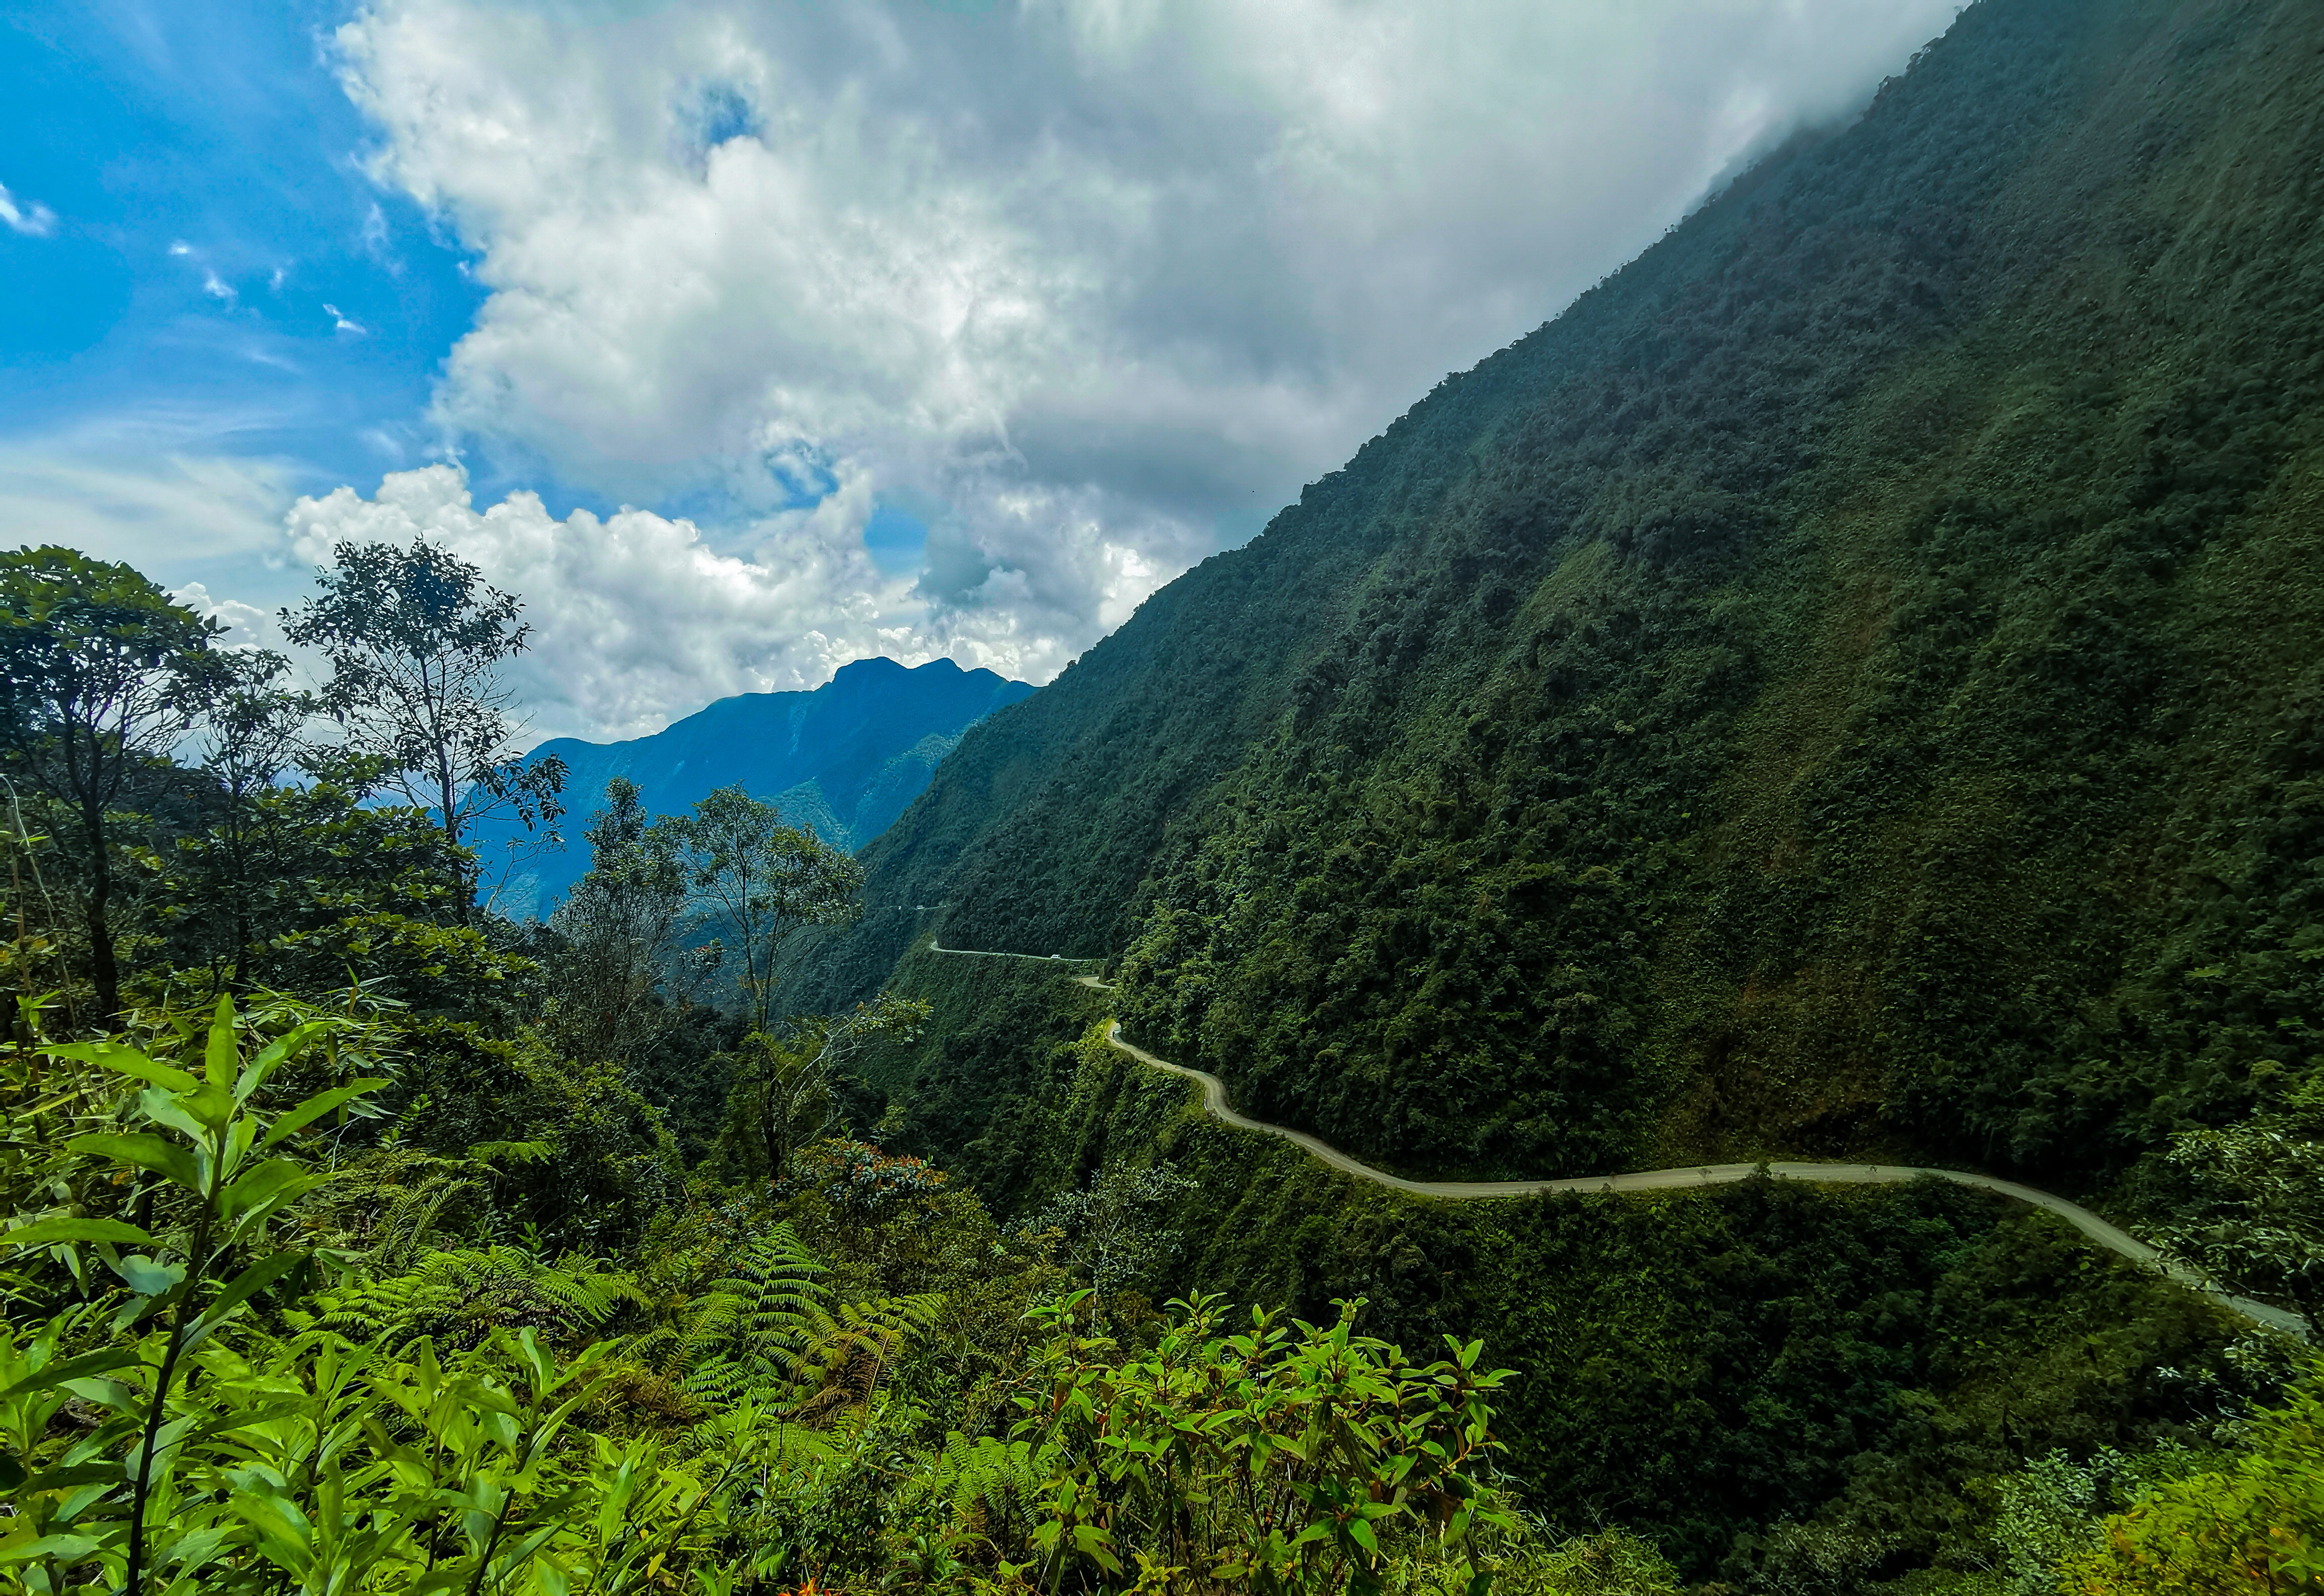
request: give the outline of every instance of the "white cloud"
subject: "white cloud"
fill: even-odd
[[[0,224],[19,235],[44,237],[53,233],[57,221],[56,214],[46,205],[19,199],[4,185],[0,185]]]
[[[512,676],[533,714],[535,735],[638,736],[725,694],[814,687],[848,660],[884,653],[914,665],[944,654],[1015,675],[1051,675],[1065,663],[1010,623],[1061,602],[1077,610],[1104,604],[1107,586],[1144,580],[1144,573],[1121,573],[1118,554],[1093,543],[1079,563],[1083,589],[1051,574],[1038,586],[1017,572],[989,572],[982,580],[1017,583],[1009,609],[961,613],[914,595],[909,580],[883,577],[862,549],[861,532],[872,507],[869,479],[850,472],[815,509],[767,515],[751,524],[747,555],[718,553],[691,521],[629,508],[602,519],[583,509],[559,519],[529,492],[476,510],[461,467],[441,464],[388,475],[370,498],[347,488],[296,501],[284,521],[289,550],[300,563],[327,564],[337,542],[438,542],[478,566],[491,583],[522,596],[535,636]]]
[[[204,582],[190,582],[171,592],[172,600],[201,615],[217,621],[227,629],[218,641],[221,646],[230,649],[265,648],[286,653],[295,652],[287,641],[276,612],[233,599],[214,597]]]
[[[355,337],[366,336],[368,328],[343,315],[336,305],[326,302],[321,309],[334,319],[336,331]]]
[[[224,447],[242,427],[218,419],[155,415],[115,418],[106,423],[0,442],[0,521],[17,540],[76,547],[145,569],[181,568],[186,562],[253,556],[280,548],[281,515],[292,498],[297,468],[287,461],[232,454]]]
[[[433,411],[447,437],[622,501],[719,505],[711,530],[641,512],[557,520],[523,494],[482,513],[438,502],[456,475],[390,477],[461,530],[466,549],[540,605],[545,660],[570,626],[574,685],[555,713],[611,731],[636,727],[746,682],[807,683],[854,651],[950,651],[1041,680],[1219,541],[1238,540],[1452,370],[1524,334],[1674,221],[1717,175],[1794,125],[1842,112],[1952,17],[1955,0],[1026,0],[1019,7],[768,6],[738,0],[673,0],[632,15],[580,0],[376,0],[337,35],[347,91],[378,129],[374,177],[417,198],[472,252],[487,301],[449,357]],[[917,586],[885,580],[852,543],[873,497],[941,505]],[[405,512],[346,492],[314,516],[388,520]],[[841,486],[812,513],[787,508],[835,481]]]

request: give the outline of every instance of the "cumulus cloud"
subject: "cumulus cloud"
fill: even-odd
[[[176,603],[221,624],[226,630],[217,639],[219,647],[235,650],[266,649],[290,655],[299,652],[287,640],[277,613],[247,603],[212,595],[206,583],[196,581],[172,590],[170,596]]]
[[[512,681],[533,713],[533,733],[624,737],[650,733],[715,696],[817,687],[847,660],[882,654],[916,665],[946,653],[966,665],[1050,674],[1064,662],[1041,657],[1013,629],[1014,620],[1054,609],[1107,610],[1150,577],[1093,530],[1087,547],[1035,581],[1020,569],[979,571],[974,584],[1006,587],[1009,600],[961,621],[905,578],[883,576],[862,549],[862,529],[872,508],[869,479],[851,471],[815,507],[762,516],[749,526],[746,554],[720,553],[690,521],[629,508],[602,519],[585,509],[558,518],[530,492],[477,510],[460,466],[442,464],[389,475],[369,498],[348,487],[295,502],[285,521],[289,553],[302,562],[327,566],[338,543],[433,541],[478,566],[492,584],[523,597],[533,646],[512,668]]]
[[[639,512],[558,520],[524,494],[475,512],[452,472],[394,476],[376,501],[334,494],[315,515],[382,521],[424,500],[513,585],[547,581],[541,631],[569,623],[659,687],[632,691],[600,672],[567,708],[629,728],[747,680],[804,681],[858,651],[946,651],[1042,680],[1194,559],[1244,535],[1435,383],[1536,326],[1665,227],[1740,157],[1798,124],[1842,113],[1951,18],[1953,0],[1068,0],[1006,6],[767,6],[737,0],[675,0],[631,15],[581,0],[376,0],[337,35],[346,88],[378,130],[373,175],[426,205],[471,251],[487,301],[448,359],[433,412],[447,437],[622,501],[718,506],[696,526]],[[888,582],[849,546],[875,497],[938,506],[918,582]]]
[[[44,237],[53,233],[57,220],[55,213],[46,205],[20,199],[4,185],[0,185],[0,224],[17,234],[29,236]]]

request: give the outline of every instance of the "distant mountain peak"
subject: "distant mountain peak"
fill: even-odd
[[[603,744],[563,737],[542,743],[530,757],[560,757],[567,764],[566,848],[530,858],[500,886],[495,906],[516,918],[545,915],[589,866],[581,833],[614,776],[636,782],[650,813],[678,813],[717,788],[739,783],[836,846],[853,852],[883,830],[926,789],[936,765],[973,724],[1035,693],[1033,686],[942,657],[914,668],[881,656],[842,665],[830,682],[810,691],[746,694],[718,699],[649,736]],[[490,882],[522,832],[504,819],[475,834]]]

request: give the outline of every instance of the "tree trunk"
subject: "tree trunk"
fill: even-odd
[[[465,927],[475,923],[475,901],[478,884],[466,862],[459,856],[460,826],[456,807],[456,797],[455,780],[450,767],[439,755],[437,772],[444,834],[454,856],[451,864],[456,888],[457,923]]]
[[[768,1083],[761,1100],[761,1134],[770,1182],[779,1183],[785,1178],[788,1160],[788,1130],[789,1118],[787,1097],[778,1066],[770,1050],[767,1056]]]
[[[87,905],[88,929],[91,946],[91,967],[100,1024],[109,1024],[118,1015],[120,1005],[118,964],[109,927],[110,870],[101,811],[94,814],[84,805],[84,827],[90,853],[90,884]]]

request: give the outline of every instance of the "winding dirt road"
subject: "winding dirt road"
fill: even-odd
[[[1145,1065],[1200,1084],[1205,1112],[1230,1126],[1284,1139],[1334,1169],[1357,1178],[1418,1196],[1455,1201],[1515,1198],[1553,1193],[1620,1193],[1694,1188],[1741,1181],[1764,1167],[1775,1177],[1824,1184],[1895,1184],[1928,1176],[2000,1195],[2056,1214],[2101,1247],[2167,1277],[2267,1327],[2307,1340],[2307,1324],[2297,1314],[2214,1289],[2192,1270],[2164,1261],[2156,1251],[2126,1232],[2069,1200],[2016,1183],[1978,1173],[1921,1167],[1805,1162],[1716,1165],[1559,1179],[1477,1182],[1438,1182],[1409,1180],[1361,1163],[1308,1133],[1249,1118],[1230,1106],[1224,1082],[1213,1075],[1167,1061],[1121,1038],[1119,1021],[1109,1019],[1105,1037],[1111,1046]],[[1049,964],[1097,962],[1064,957],[942,948],[931,938],[930,952],[967,956],[1022,959]],[[1080,975],[1076,983],[1102,992],[1112,989],[1094,975]]]

